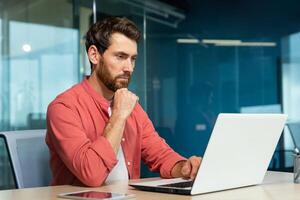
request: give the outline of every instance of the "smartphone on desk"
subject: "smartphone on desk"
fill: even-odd
[[[82,191],[66,193],[58,194],[57,196],[60,198],[74,199],[85,200],[117,200],[134,198],[136,196],[133,194],[115,193],[109,192],[103,192],[88,190],[84,190],[86,191]]]

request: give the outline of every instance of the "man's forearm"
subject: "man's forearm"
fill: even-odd
[[[120,144],[121,140],[123,136],[124,129],[125,127],[126,119],[123,118],[113,114],[109,120],[104,130],[104,136],[111,144],[113,148],[115,153],[117,154]]]

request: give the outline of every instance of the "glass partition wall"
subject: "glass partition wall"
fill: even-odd
[[[184,1],[185,3],[176,1],[172,4],[181,10],[184,17],[175,28],[167,25],[147,20],[147,74],[148,112],[159,133],[175,150],[188,157],[195,154],[203,156],[218,113],[281,113],[281,75],[280,70],[281,66],[278,60],[280,53],[280,39],[282,35],[266,28],[274,13],[259,11],[248,3],[240,1],[231,2],[209,1]],[[269,168],[278,169],[286,166],[279,153],[281,149],[280,146]],[[259,14],[258,16],[253,16],[252,12]]]
[[[141,105],[147,112],[158,132],[167,142],[172,147],[184,156],[203,155],[218,113],[224,112],[237,113],[277,113],[284,112],[289,114],[291,122],[298,122],[300,118],[297,113],[298,83],[297,79],[298,69],[297,49],[300,18],[298,9],[300,3],[296,1],[270,0],[262,1],[210,1],[184,0],[178,1],[158,0],[36,0],[0,0],[0,123],[0,130],[13,130],[45,128],[45,115],[48,103],[58,94],[90,74],[90,65],[85,52],[85,34],[91,24],[108,16],[124,16],[134,21],[143,34],[138,47],[138,58],[130,89],[139,96]],[[291,169],[291,150],[295,147],[287,129],[270,163],[270,169],[287,171]],[[4,171],[8,169],[4,148],[0,142],[0,188],[9,188],[9,178],[2,179]],[[142,178],[154,175],[143,166]]]
[[[78,57],[79,53],[78,44],[78,28],[73,27],[73,5],[68,1],[62,1],[58,0],[50,1],[1,1],[0,13],[1,25],[1,55],[0,66],[1,85],[0,130],[34,129],[45,127],[45,115],[48,104],[57,94],[75,83],[79,81],[79,66]]]
[[[45,128],[45,115],[48,104],[56,95],[78,81],[80,76],[79,67],[79,50],[78,46],[79,36],[79,32],[78,27],[74,27],[73,6],[72,2],[67,0],[41,0],[37,1],[29,0],[0,0],[0,95],[0,130],[3,131],[27,129],[41,129]],[[5,189],[14,187],[12,175],[12,171],[3,141],[0,141],[0,189]]]
[[[174,149],[186,156],[190,156],[194,154],[203,155],[207,144],[216,118],[219,113],[285,113],[289,115],[289,122],[299,123],[299,117],[297,104],[299,96],[297,90],[299,85],[296,77],[298,73],[297,45],[300,20],[297,8],[299,2],[278,0],[274,1],[198,1],[164,1],[180,9],[184,17],[176,26],[170,26],[147,19],[147,58],[147,104],[148,112],[158,131]],[[294,147],[290,131],[286,130],[281,139],[268,169],[287,171],[292,170],[292,155]]]

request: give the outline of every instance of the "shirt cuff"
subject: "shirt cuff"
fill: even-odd
[[[106,166],[109,171],[111,171],[113,167],[117,164],[118,161],[115,153],[110,143],[105,137],[101,136],[92,144],[91,148],[93,148],[102,160],[103,162]]]
[[[160,170],[161,177],[166,178],[173,178],[171,173],[173,168],[177,162],[183,161],[187,160],[187,159],[179,155],[177,155],[170,159],[165,162],[162,166]]]

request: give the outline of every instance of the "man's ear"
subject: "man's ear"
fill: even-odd
[[[88,57],[90,61],[93,65],[97,65],[99,62],[101,56],[99,52],[98,51],[97,47],[95,45],[91,45],[88,50],[87,55],[88,53]]]

